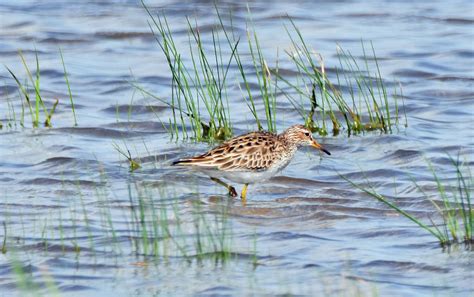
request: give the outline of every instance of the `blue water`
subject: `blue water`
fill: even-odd
[[[402,85],[408,128],[404,116],[391,134],[372,132],[349,137],[344,133],[319,139],[333,153],[329,158],[304,149],[281,175],[266,183],[250,186],[247,206],[226,197],[225,190],[202,176],[170,166],[170,160],[203,152],[209,148],[209,144],[172,140],[161,122],[167,122],[172,112],[162,103],[141,93],[130,83],[134,81],[161,98],[170,98],[172,85],[167,63],[148,25],[149,17],[138,1],[0,1],[0,63],[11,69],[23,82],[27,77],[17,50],[21,50],[31,69],[35,69],[35,52],[40,60],[41,92],[48,108],[60,100],[50,128],[32,128],[27,109],[24,128],[20,124],[22,102],[15,83],[4,66],[0,68],[0,192],[0,233],[0,245],[6,236],[6,254],[0,254],[0,296],[23,296],[29,290],[45,296],[148,296],[153,295],[228,296],[294,295],[311,296],[470,296],[473,291],[473,252],[459,244],[448,250],[440,247],[433,236],[339,178],[344,173],[357,183],[371,185],[407,210],[429,222],[429,217],[440,218],[429,199],[440,200],[429,164],[445,182],[455,182],[455,170],[447,154],[458,156],[472,168],[474,137],[473,43],[474,4],[470,1],[319,1],[284,1],[219,2],[220,11],[232,11],[235,32],[245,41],[247,21],[251,17],[268,64],[273,67],[278,56],[281,70],[294,71],[285,53],[293,49],[284,29],[290,15],[313,50],[323,56],[327,69],[338,66],[337,45],[349,51],[358,59],[362,57],[361,40],[374,44],[381,72],[391,94]],[[212,46],[209,27],[217,21],[212,1],[146,1],[152,11],[165,13],[179,47],[185,51],[188,42],[186,16],[198,21],[206,47]],[[245,91],[239,88],[238,68],[230,68],[229,102],[236,134],[257,128],[245,102]],[[194,258],[197,234],[214,234],[216,241],[223,227],[228,233],[226,247],[234,254],[228,262]],[[278,95],[278,130],[302,120],[282,93]],[[75,128],[59,51],[63,52],[76,108],[78,124]],[[113,146],[119,146],[141,160],[142,168],[130,174],[126,160]],[[145,224],[150,240],[158,242],[158,257],[141,245]],[[174,240],[169,239],[164,228],[153,223],[166,217]],[[252,70],[246,45],[242,43],[242,57],[246,69]],[[213,250],[212,239],[203,239],[205,248]],[[424,196],[413,183],[413,177],[424,188]],[[138,217],[144,205],[144,222]],[[33,282],[29,286],[22,277]]]

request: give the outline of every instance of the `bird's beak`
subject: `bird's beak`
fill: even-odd
[[[331,155],[331,153],[323,147],[317,142],[314,140],[313,139],[311,146],[315,148],[320,150],[329,155]]]

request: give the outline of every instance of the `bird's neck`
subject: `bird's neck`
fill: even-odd
[[[286,132],[288,131],[285,131],[278,135],[278,136],[280,140],[289,151],[296,152],[296,151],[298,147],[295,143],[295,142],[291,140],[288,134]]]

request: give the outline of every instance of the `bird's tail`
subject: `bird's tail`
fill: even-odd
[[[181,165],[191,165],[192,161],[192,159],[180,159],[176,161],[174,161],[172,162],[172,166]]]
[[[212,168],[216,167],[216,165],[213,161],[213,159],[203,155],[204,156],[200,156],[184,159],[180,159],[171,163],[174,166],[193,166],[207,168]]]

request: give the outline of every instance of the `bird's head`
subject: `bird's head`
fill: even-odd
[[[287,141],[297,146],[311,146],[322,151],[330,156],[330,152],[324,148],[313,138],[312,133],[309,129],[302,125],[295,125],[290,127],[281,134],[285,137]]]

